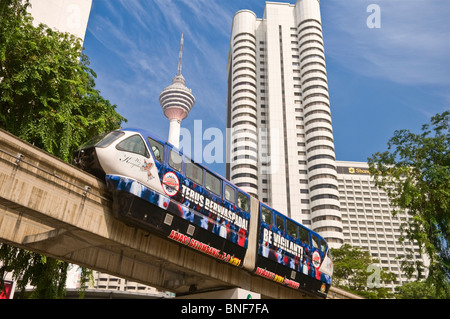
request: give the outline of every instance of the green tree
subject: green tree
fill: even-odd
[[[333,280],[333,285],[337,286],[363,297],[372,299],[389,298],[393,295],[384,285],[390,281],[395,280],[395,275],[385,270],[378,266],[379,262],[375,259],[371,257],[369,252],[359,247],[353,247],[348,244],[344,244],[340,248],[332,250],[333,261],[334,265]]]
[[[0,127],[70,163],[72,153],[84,142],[97,135],[118,128],[125,119],[115,111],[115,106],[101,96],[99,91],[95,89],[95,72],[89,68],[89,59],[83,52],[81,40],[70,34],[55,31],[42,24],[34,28],[32,23],[33,19],[27,12],[29,0],[0,0]],[[1,244],[0,251],[0,289],[3,285],[4,272],[12,272],[18,281],[18,287],[23,289],[28,282],[36,287],[32,297],[39,298],[61,298],[65,292],[65,282],[68,264],[64,262]],[[89,272],[83,269],[83,281],[87,278]]]
[[[0,0],[2,13],[0,24],[0,79],[0,127],[69,162],[71,154],[84,142],[94,135],[106,131],[118,128],[125,119],[115,111],[115,106],[101,96],[99,91],[95,89],[95,73],[89,66],[89,59],[82,51],[81,40],[70,34],[55,31],[42,24],[37,27],[32,26],[32,19],[23,8],[27,6],[27,1],[20,8],[18,0]]]
[[[446,292],[450,287],[447,287],[447,289],[441,289],[438,291],[435,286],[426,281],[415,281],[413,282],[406,283],[396,288],[396,295],[395,295],[397,299],[448,299]]]
[[[17,248],[2,244],[0,247],[0,259],[1,263],[0,272],[0,279],[4,278],[5,273],[10,272],[17,281],[17,288],[22,296],[28,283],[36,288],[30,295],[31,298],[47,299],[62,298],[65,293],[65,285],[66,281],[68,264],[62,261],[46,257],[41,255]],[[2,279],[1,285],[4,284]]]
[[[404,232],[401,240],[417,243],[421,254],[427,256],[430,261],[427,280],[439,289],[438,294],[444,293],[449,297],[450,259],[449,241],[450,223],[450,110],[431,118],[431,123],[423,125],[421,134],[415,134],[407,130],[396,131],[388,143],[388,150],[384,152],[378,152],[368,159],[370,171],[375,180],[377,186],[383,189],[387,194],[394,209],[393,214],[400,212],[409,215],[408,221],[401,226]],[[420,279],[425,273],[424,265],[420,263],[412,263],[407,257],[402,263],[402,268],[410,278],[416,271]]]

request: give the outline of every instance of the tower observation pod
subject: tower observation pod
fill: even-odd
[[[182,67],[182,57],[184,40],[182,33],[179,54],[178,71],[172,82],[172,84],[164,89],[161,93],[159,97],[160,104],[164,112],[165,116],[169,119],[170,123],[169,134],[168,141],[177,148],[179,148],[180,131],[181,121],[186,118],[195,103],[195,99],[191,90],[185,86],[185,80],[181,73]]]

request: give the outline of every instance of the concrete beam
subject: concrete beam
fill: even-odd
[[[24,237],[22,244],[25,245],[29,245],[43,242],[47,242],[54,239],[59,237],[66,233],[67,231],[63,229],[54,229],[46,232],[33,235],[28,235]]]

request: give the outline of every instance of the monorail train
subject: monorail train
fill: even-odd
[[[107,188],[111,191],[113,199],[113,212],[114,216],[129,225],[153,232],[222,261],[245,269],[255,274],[287,286],[312,292],[321,297],[325,297],[331,284],[333,265],[327,243],[320,235],[289,218],[243,191],[225,179],[185,156],[170,144],[143,130],[131,129],[120,129],[94,139],[89,142],[74,154],[74,164],[86,171],[106,181]]]

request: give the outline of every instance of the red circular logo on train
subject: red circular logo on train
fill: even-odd
[[[162,184],[165,194],[171,197],[177,194],[178,190],[179,192],[180,184],[178,178],[175,173],[171,172],[167,172],[164,176],[163,179]]]
[[[321,259],[320,255],[318,251],[314,251],[312,257],[312,262],[314,266],[316,269],[320,266],[321,260]]]

